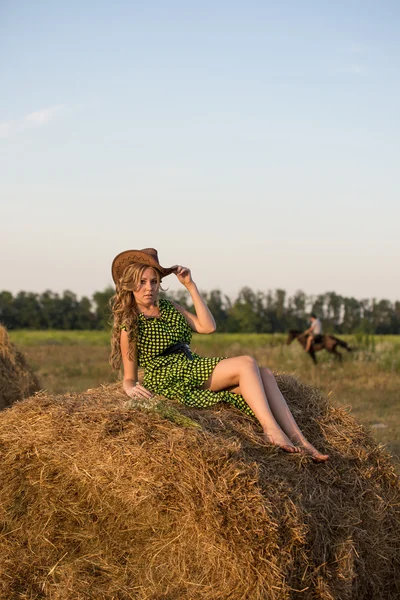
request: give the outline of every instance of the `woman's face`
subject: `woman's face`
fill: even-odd
[[[158,298],[159,284],[159,280],[156,271],[152,268],[148,266],[143,272],[140,280],[137,287],[133,292],[136,302],[139,305],[149,306],[155,304]]]

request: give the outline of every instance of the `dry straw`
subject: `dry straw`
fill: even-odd
[[[40,389],[38,380],[32,370],[27,363],[25,357],[17,347],[11,343],[6,329],[0,324],[0,410],[9,407],[15,402],[31,395]]]
[[[307,438],[331,457],[326,464],[315,465],[308,457],[287,454],[263,444],[258,423],[225,405],[205,410],[190,409],[170,403],[202,427],[185,427],[156,414],[128,408],[118,383],[81,393],[55,396],[42,392],[0,414],[1,483],[0,500],[2,526],[0,552],[0,598],[31,600],[288,600],[397,600],[400,596],[400,488],[391,458],[345,409],[332,406],[318,391],[285,374],[276,378]]]

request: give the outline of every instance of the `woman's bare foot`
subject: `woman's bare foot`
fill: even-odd
[[[305,452],[310,455],[310,456],[314,462],[322,463],[323,462],[327,461],[329,459],[329,455],[325,454],[323,454],[316,449],[311,443],[307,442],[300,442],[301,445]]]
[[[264,432],[263,436],[267,442],[281,449],[286,452],[291,453],[304,453],[303,449],[299,447],[294,445],[285,435],[281,435],[278,433],[275,435],[268,434]]]

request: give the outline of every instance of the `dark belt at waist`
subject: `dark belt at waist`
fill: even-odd
[[[188,344],[184,343],[178,343],[169,347],[161,353],[162,356],[171,354],[180,353],[184,353],[189,360],[193,360],[194,358],[192,353]]]

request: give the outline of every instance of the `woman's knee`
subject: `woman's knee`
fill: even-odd
[[[240,368],[245,370],[250,369],[258,369],[258,365],[254,357],[253,357],[249,355],[244,355],[239,357],[240,359]]]
[[[270,381],[275,381],[275,378],[273,373],[269,368],[265,367],[261,367],[260,370],[261,375],[263,378],[264,379]]]

